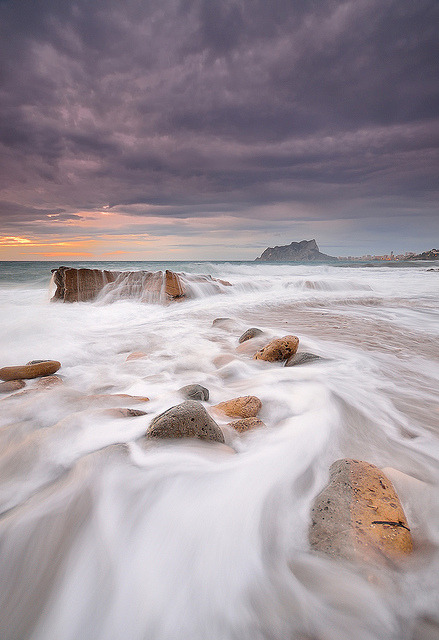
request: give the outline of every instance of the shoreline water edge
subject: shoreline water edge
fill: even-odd
[[[435,262],[357,263],[169,262],[73,262],[70,270],[48,262],[0,262],[0,542],[0,639],[5,640],[324,640],[431,640],[439,635],[439,315]]]

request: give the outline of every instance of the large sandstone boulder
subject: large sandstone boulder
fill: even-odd
[[[286,360],[296,353],[299,343],[299,338],[292,335],[287,335],[282,338],[276,339],[272,341],[267,345],[255,353],[254,359],[269,361],[269,362],[282,361]]]
[[[62,266],[53,270],[53,279],[56,289],[52,301],[60,300],[64,302],[92,301],[96,299],[99,294],[104,293],[110,301],[123,298],[133,298],[146,302],[158,302],[165,303],[169,301],[181,299],[190,295],[191,284],[203,284],[212,292],[221,292],[224,286],[232,286],[224,281],[215,279],[210,276],[185,274],[178,274],[168,270],[155,272],[137,271],[123,272],[84,268],[76,268]]]
[[[45,376],[49,376],[55,373],[61,366],[61,362],[48,360],[46,361],[32,361],[33,363],[28,363],[27,365],[19,366],[3,367],[0,371],[0,379],[7,381],[29,379]]]
[[[154,418],[146,434],[146,438],[195,438],[224,443],[224,437],[220,428],[207,412],[203,405],[196,401],[186,401],[169,409],[163,413]]]
[[[391,565],[396,561],[412,552],[413,546],[409,527],[402,507],[392,484],[382,471],[375,466],[366,462],[349,459],[343,459],[337,461],[330,467],[330,482],[316,498],[312,510],[312,521],[309,533],[311,548],[346,560],[367,562],[378,565]]]
[[[261,400],[255,396],[243,396],[219,403],[213,407],[214,410],[219,411],[230,417],[249,418],[257,416],[262,406]]]

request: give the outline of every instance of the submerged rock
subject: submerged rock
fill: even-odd
[[[256,417],[248,417],[231,423],[227,426],[233,427],[237,432],[242,433],[253,429],[267,426],[258,418]]]
[[[254,359],[272,362],[286,360],[296,353],[299,343],[299,338],[293,335],[289,335],[272,341],[254,354]]]
[[[126,362],[130,362],[129,361],[141,359],[147,357],[148,354],[144,353],[146,352],[131,352],[126,358]]]
[[[192,400],[205,401],[209,401],[209,390],[206,388],[198,384],[191,384],[183,387],[179,389],[179,392],[185,397]]]
[[[24,387],[26,383],[22,380],[11,380],[4,382],[0,383],[0,393],[10,393],[21,389]]]
[[[61,362],[49,360],[45,360],[43,361],[32,361],[34,364],[29,363],[23,366],[19,366],[5,367],[0,370],[0,379],[7,381],[29,379],[45,376],[49,376],[57,372],[61,366]]]
[[[34,387],[41,388],[52,388],[56,386],[59,386],[64,384],[63,380],[60,376],[56,375],[50,375],[38,379]]]
[[[296,353],[290,357],[289,357],[284,366],[288,367],[311,363],[320,360],[325,360],[317,355],[312,353],[306,352],[299,352],[301,353]]]
[[[330,467],[330,482],[316,498],[312,510],[312,522],[309,535],[312,548],[330,555],[352,561],[360,561],[380,565],[390,564],[412,552],[413,546],[410,530],[403,510],[393,485],[380,469],[367,462],[349,459],[343,459],[337,461]]]
[[[220,411],[230,417],[250,418],[256,416],[262,407],[262,403],[260,399],[255,396],[245,396],[232,399],[218,404],[213,407],[215,410]]]
[[[119,418],[128,418],[142,416],[147,415],[147,413],[143,411],[135,409],[127,408],[113,408],[109,409],[102,410],[102,414],[107,415],[110,417]]]
[[[263,331],[255,327],[251,328],[250,328],[243,333],[240,337],[238,341],[240,344],[255,337],[259,336],[263,334]]]
[[[196,401],[186,401],[169,409],[163,413],[154,418],[146,434],[146,438],[196,438],[224,443],[224,436],[219,426],[207,412],[203,405]]]

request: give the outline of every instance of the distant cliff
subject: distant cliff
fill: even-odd
[[[321,253],[315,240],[315,239],[309,241],[305,240],[298,242],[293,242],[289,245],[270,247],[265,250],[260,257],[256,258],[256,261],[295,261],[299,262],[306,261],[336,261],[337,258]]]

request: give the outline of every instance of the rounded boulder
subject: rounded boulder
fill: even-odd
[[[262,406],[261,400],[255,396],[244,396],[242,397],[234,398],[230,400],[220,403],[214,406],[214,409],[221,412],[230,417],[247,418],[251,418],[256,417]]]
[[[289,335],[279,338],[272,341],[254,354],[254,359],[258,360],[262,360],[270,362],[282,361],[286,360],[296,353],[299,343],[299,338],[292,335]]]
[[[341,459],[331,465],[329,483],[316,498],[312,510],[312,521],[309,534],[311,547],[321,552],[351,561],[364,562],[380,566],[385,565],[391,566],[394,562],[411,553],[413,549],[413,545],[409,526],[401,504],[392,483],[380,469],[367,462],[350,459]]]
[[[173,407],[164,412],[153,419],[145,436],[150,439],[158,438],[162,439],[181,438],[193,438],[224,443],[224,436],[219,426],[207,412],[203,405],[196,401],[189,400]]]

